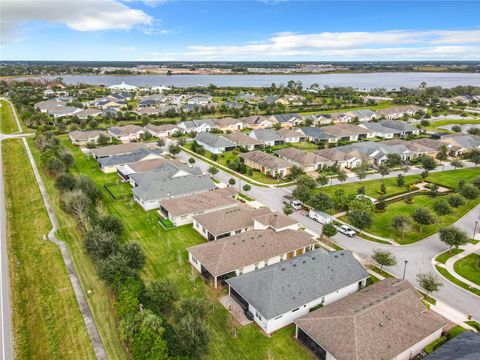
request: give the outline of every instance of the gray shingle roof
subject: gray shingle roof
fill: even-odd
[[[207,145],[213,148],[223,149],[226,148],[235,148],[236,144],[225,138],[220,136],[209,133],[199,133],[195,138],[196,141]]]
[[[336,137],[330,134],[323,130],[323,128],[315,127],[305,127],[300,130],[307,136],[315,139],[322,140],[335,139]]]
[[[403,121],[397,120],[382,120],[378,122],[383,126],[399,130],[405,132],[409,132],[413,131],[418,130],[417,128]]]
[[[480,356],[480,334],[472,332],[465,332],[450,340],[424,359],[425,360],[477,360]]]
[[[342,251],[328,252],[322,249],[318,249],[279,263],[265,267],[256,271],[233,278],[227,280],[227,283],[266,318],[270,319],[334,292],[340,289],[369,277],[368,273],[350,252]]]
[[[142,147],[135,151],[127,154],[115,155],[98,159],[98,162],[103,166],[112,166],[122,164],[126,164],[135,162],[139,161],[149,155],[156,155],[160,157],[162,151],[156,150],[152,150]]]
[[[271,129],[257,129],[259,130],[254,130],[252,131],[250,136],[254,134],[256,139],[260,140],[261,141],[283,141],[284,139],[283,137],[278,134],[275,130]]]

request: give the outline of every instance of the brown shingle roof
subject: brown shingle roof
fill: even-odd
[[[262,215],[254,216],[253,220],[257,221],[263,225],[270,227],[276,230],[284,228],[298,223],[298,222],[287,216],[283,214],[276,212],[271,212]]]
[[[116,155],[121,154],[127,154],[135,151],[139,149],[144,146],[145,146],[145,144],[139,143],[128,143],[124,144],[112,145],[94,149],[91,151],[94,156],[100,157]]]
[[[328,162],[332,161],[315,153],[301,150],[291,147],[293,148],[286,148],[275,151],[275,153],[282,157],[283,157],[292,161],[300,164],[304,166]]]
[[[210,191],[178,198],[167,199],[161,201],[160,205],[168,211],[173,216],[178,216],[199,213],[209,210],[229,206],[236,206],[239,202],[232,197],[237,193],[232,187],[226,187],[228,188]]]
[[[194,219],[199,223],[213,235],[220,235],[238,230],[244,229],[249,227],[253,227],[254,222],[253,217],[272,212],[267,208],[262,208],[256,209],[244,204],[240,204],[237,206],[233,207],[195,216]]]
[[[134,163],[128,164],[128,167],[134,171],[134,172],[139,173],[157,169],[164,165],[166,163],[172,163],[181,165],[181,162],[177,160],[173,160],[161,158],[157,158],[159,159],[152,159],[143,161],[139,161]]]
[[[253,138],[243,133],[239,132],[231,132],[233,133],[221,135],[224,137],[237,144],[238,145],[243,146],[254,145],[263,145],[263,142],[259,140]]]
[[[222,127],[227,127],[233,125],[235,125],[239,123],[243,123],[243,121],[242,120],[230,117],[225,117],[227,118],[213,119],[213,121],[217,126]]]
[[[322,129],[326,132],[334,136],[340,137],[349,136],[355,135],[366,134],[370,131],[366,129],[356,125],[346,124],[341,124],[339,125],[334,125],[323,127]]]
[[[287,253],[310,245],[315,244],[315,240],[307,233],[302,231],[288,230],[277,232],[272,229],[266,230],[255,230],[198,245],[187,249],[213,276],[218,276],[229,273],[237,269]]]
[[[398,279],[386,279],[382,281],[317,310],[295,321],[298,326],[337,360],[374,360],[391,359],[445,326],[447,321],[432,311],[427,311],[425,305],[421,303],[419,294],[407,281]]]
[[[172,124],[163,124],[159,125],[151,124],[147,124],[145,127],[145,129],[147,129],[157,133],[167,131],[176,130],[174,129],[179,129],[176,125]]]
[[[279,130],[278,129],[277,134],[278,134],[284,138],[305,138],[305,135],[297,130],[294,130],[286,128],[283,128]]]
[[[284,160],[277,157],[261,151],[256,150],[251,152],[240,154],[239,157],[246,159],[259,164],[269,169],[275,170],[276,169],[291,168],[292,164]]]

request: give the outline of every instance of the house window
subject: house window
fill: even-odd
[[[262,320],[262,316],[256,309],[255,314],[255,316],[260,320]]]
[[[192,261],[196,264],[198,264],[198,260],[193,256],[192,257]]]

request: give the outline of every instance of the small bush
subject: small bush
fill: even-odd
[[[457,194],[453,194],[449,196],[448,196],[447,200],[450,205],[451,206],[455,208],[459,207],[465,204],[465,201],[463,197]]]
[[[441,199],[434,202],[433,207],[434,211],[439,215],[446,215],[451,213],[453,211],[452,210],[447,200],[443,199]]]

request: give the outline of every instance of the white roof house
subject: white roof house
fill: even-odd
[[[120,84],[112,85],[108,87],[108,88],[112,90],[123,91],[127,91],[136,90],[139,88],[136,86],[127,84],[124,82],[123,82]]]

